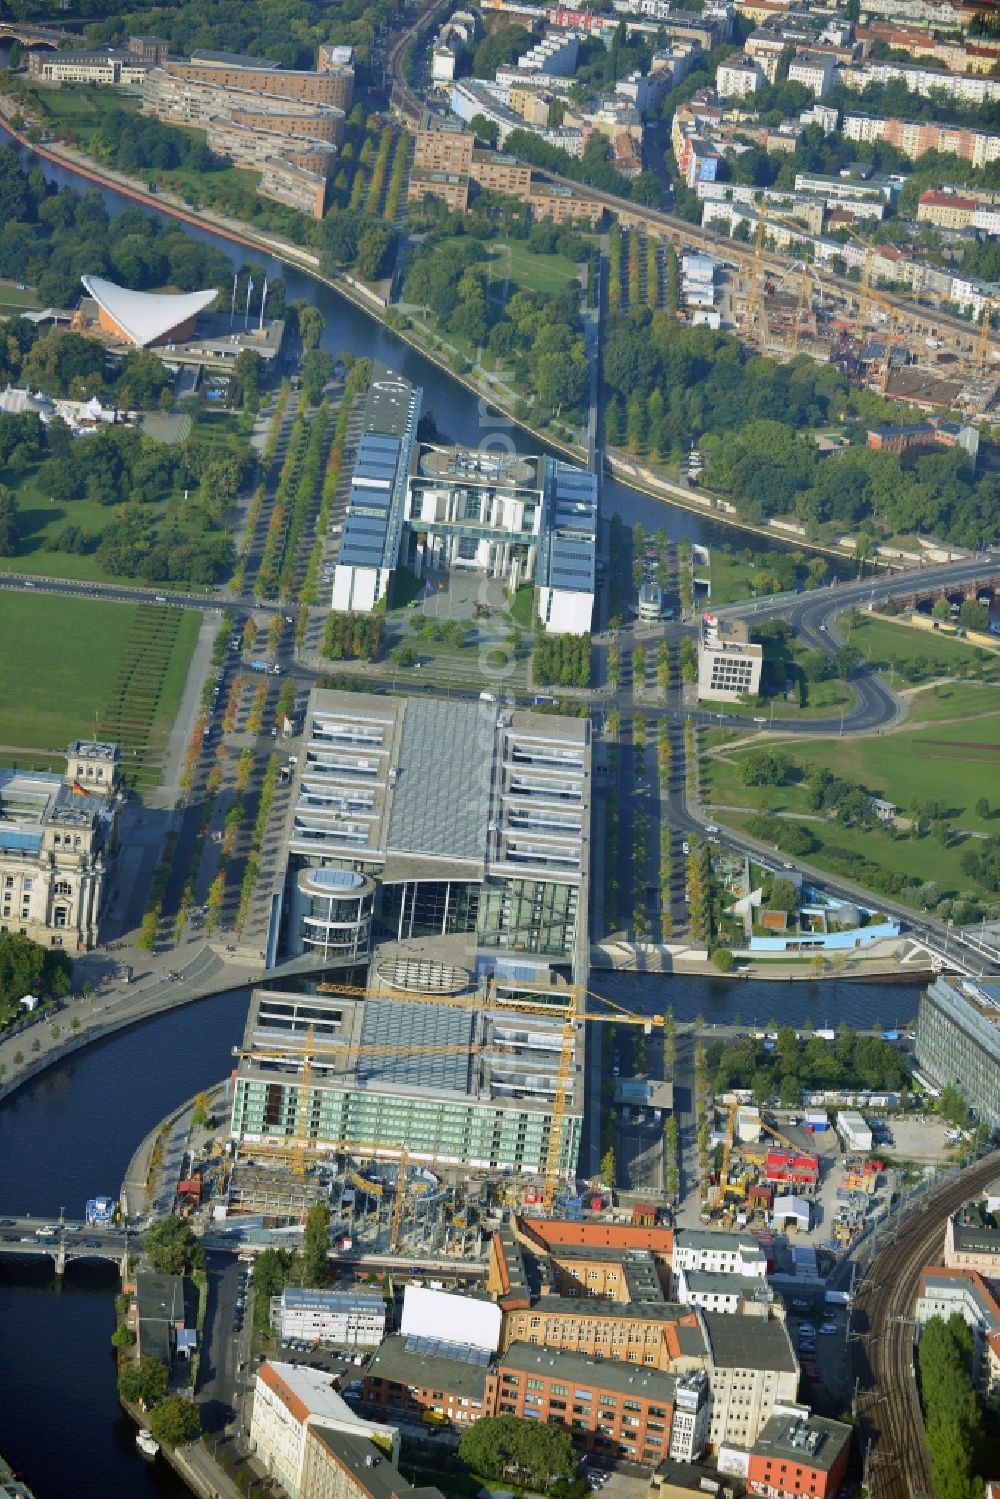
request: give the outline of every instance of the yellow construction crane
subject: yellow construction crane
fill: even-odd
[[[993,310],[1000,307],[1000,299],[984,298],[981,325],[977,347],[976,364],[982,370],[986,368],[989,337],[992,330],[992,320]]]
[[[575,985],[545,990],[525,988],[515,995],[499,995],[494,981],[485,999],[479,994],[454,995],[434,992],[352,986],[326,982],[317,985],[319,992],[363,999],[370,998],[478,1009],[490,1004],[509,1010],[562,1019],[561,1042],[544,1169],[542,1203],[546,1212],[551,1210],[560,1176],[563,1126],[571,1085],[577,1026],[589,1022],[608,1022],[641,1026],[648,1033],[665,1025],[664,1015],[640,1016],[606,997]],[[294,1141],[250,1146],[252,1152],[289,1154],[294,1171],[304,1172],[305,1152],[319,1144],[308,1131],[308,1100],[304,1066],[295,1130],[306,1124],[306,1134]],[[303,1053],[307,1056],[310,1081],[314,1056],[313,1027],[308,1027],[304,1043],[277,1050],[234,1051],[242,1059],[291,1059]],[[361,1053],[440,1054],[484,1049],[467,1044],[457,1047],[424,1047],[362,1046],[355,1049]],[[350,1142],[324,1141],[326,1148],[360,1154],[371,1148]],[[588,996],[608,1006],[611,1013],[590,1011],[580,1008],[581,996]]]
[[[803,1149],[782,1132],[761,1113],[760,1120],[760,1126],[762,1130],[797,1154],[801,1154]]]
[[[754,253],[750,271],[747,298],[747,324],[749,328],[758,323],[761,354],[765,352],[769,333],[765,301],[762,286],[763,257],[765,252],[767,230],[769,225],[781,225],[798,233],[804,242],[809,236],[809,231],[799,222],[787,216],[775,213],[766,197],[757,205],[758,219],[757,229],[754,238]],[[801,316],[808,290],[808,273],[803,263],[799,262],[803,275],[794,335],[794,348],[797,352]]]
[[[390,1248],[395,1252],[399,1247],[401,1223],[406,1193],[406,1184],[409,1155],[407,1146],[403,1142],[399,1160],[397,1178],[393,1201],[390,1231]]]
[[[727,1118],[722,1157],[715,1195],[715,1205],[719,1208],[724,1202],[729,1168],[734,1138],[737,1114],[739,1106],[738,1100],[734,1096],[728,1107]]]

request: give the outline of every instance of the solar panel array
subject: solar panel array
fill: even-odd
[[[596,581],[597,480],[593,474],[550,459],[546,464],[546,476],[543,579],[548,586],[568,591],[594,592]]]
[[[359,443],[338,555],[338,563],[353,566],[377,567],[394,565],[395,557],[385,557],[402,446],[398,437],[374,433],[364,433]]]

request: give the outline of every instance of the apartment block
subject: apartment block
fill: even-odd
[[[313,72],[282,69],[265,60],[235,57],[228,54],[197,52],[189,59],[167,59],[163,65],[164,71],[174,80],[208,84],[219,90],[246,90],[263,97],[278,98],[311,104],[325,104],[348,112],[353,102],[354,68],[340,66],[320,72]]]
[[[918,122],[849,113],[844,116],[842,131],[847,138],[862,141],[885,141],[915,159],[929,151],[952,154],[971,162],[974,167],[983,167],[1000,158],[1000,135],[925,121]]]
[[[584,222],[597,229],[603,223],[606,211],[603,204],[583,193],[562,185],[532,182],[528,199],[534,219],[550,221],[558,225]]]
[[[766,82],[765,74],[759,63],[746,54],[741,54],[729,58],[718,66],[716,73],[715,84],[718,94],[723,97],[744,98],[757,92]]]
[[[716,1452],[721,1444],[750,1447],[776,1410],[797,1400],[799,1372],[798,1364],[783,1321],[708,1311],[699,1313],[709,1349],[708,1371],[712,1394],[709,1447]]]
[[[961,1316],[973,1333],[973,1351],[970,1375],[984,1402],[995,1409],[1000,1405],[1000,1306],[979,1272],[971,1268],[926,1267],[922,1273],[914,1316],[919,1329],[935,1316],[947,1321],[954,1312]]]
[[[452,212],[465,212],[469,203],[470,179],[466,176],[444,170],[413,167],[410,172],[407,193],[407,203],[418,203],[429,197],[440,199]]]

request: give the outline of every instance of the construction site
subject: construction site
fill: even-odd
[[[826,1110],[812,1109],[779,1125],[771,1115],[731,1094],[718,1101],[719,1109],[713,1107],[714,1129],[710,1139],[718,1166],[709,1172],[702,1222],[727,1229],[747,1227],[768,1234],[785,1235],[791,1243],[809,1241],[834,1254],[842,1250],[865,1228],[871,1216],[886,1210],[893,1181],[883,1161],[865,1150],[842,1145],[837,1133],[829,1127]]]
[[[953,313],[935,324],[932,308],[894,287],[889,295],[876,286],[876,249],[851,231],[852,237],[865,245],[865,257],[856,291],[846,292],[840,279],[831,277],[803,258],[778,272],[768,251],[769,233],[779,225],[802,234],[802,225],[768,211],[765,206],[758,215],[752,260],[732,280],[729,304],[738,334],[748,344],[773,357],[792,358],[802,353],[822,363],[834,362],[854,384],[927,411],[952,410],[971,418],[995,416],[1000,407],[1000,351],[993,327],[1000,301],[984,296],[976,320],[959,334]]]

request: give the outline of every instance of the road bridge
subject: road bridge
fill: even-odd
[[[0,21],[0,43],[9,40],[16,40],[29,47],[46,47],[58,49],[63,41],[80,42],[80,37],[68,31],[40,26],[14,21]]]
[[[135,1238],[127,1226],[107,1226],[66,1219],[61,1215],[41,1220],[36,1216],[0,1216],[0,1256],[35,1259],[45,1257],[52,1259],[57,1275],[62,1275],[68,1263],[81,1260],[105,1260],[116,1264],[123,1276],[127,1268],[130,1240]]]

